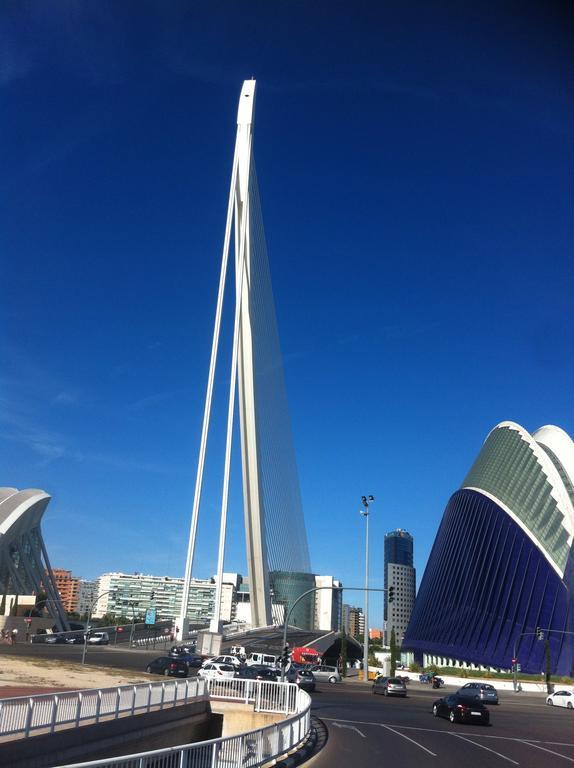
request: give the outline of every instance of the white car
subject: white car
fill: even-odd
[[[549,695],[546,699],[546,704],[565,707],[569,709],[574,709],[574,694],[572,691],[565,689],[561,689]]]
[[[241,661],[237,658],[233,656],[229,655],[220,655],[207,659],[202,665],[204,668],[208,663],[217,664],[221,664],[232,665],[238,668],[241,666]]]
[[[225,664],[208,662],[203,667],[198,670],[198,677],[212,680],[233,679],[235,676],[235,667],[230,664]]]

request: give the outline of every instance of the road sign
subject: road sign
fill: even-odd
[[[145,619],[145,625],[152,625],[156,623],[156,615],[157,611],[155,607],[151,607],[146,610]]]

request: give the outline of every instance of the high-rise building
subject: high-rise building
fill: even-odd
[[[314,622],[313,629],[317,630],[334,631],[339,631],[342,624],[342,594],[341,590],[342,584],[331,576],[315,576],[315,587],[322,587],[315,592],[315,601]]]
[[[415,602],[416,586],[416,574],[413,564],[413,537],[405,529],[397,529],[386,534],[384,541],[384,578],[385,598],[385,619],[386,623],[385,638],[386,645],[390,645],[393,629],[396,642],[400,643],[405,634]],[[394,601],[389,602],[389,590],[392,586],[394,590]]]
[[[343,625],[345,632],[353,637],[358,637],[364,634],[364,616],[362,608],[344,604],[342,609]]]
[[[574,441],[557,426],[545,426],[530,434],[518,424],[506,421],[499,424],[491,431],[461,487],[448,501],[425,571],[403,646],[405,661],[415,660],[424,664],[472,666],[510,669],[515,658],[524,672],[540,674],[549,659],[552,674],[572,677],[574,669]]]
[[[79,586],[80,578],[72,576],[71,571],[63,569],[55,568],[52,571],[58,592],[66,613],[72,613],[77,611],[77,606],[79,590]]]
[[[111,613],[114,617],[125,616],[142,616],[148,608],[155,607],[157,619],[172,619],[179,616],[183,592],[183,578],[138,574],[108,573],[101,576],[98,581],[98,599],[93,615],[98,618]],[[189,594],[187,615],[191,624],[203,625],[209,622],[213,616],[215,603],[216,585],[215,579],[192,579]],[[226,583],[224,574],[221,597],[221,621],[230,621],[234,619],[236,584],[236,574],[229,574],[230,583]]]
[[[95,604],[98,593],[98,582],[88,580],[80,579],[79,582],[78,596],[76,608],[76,612],[81,616],[86,615]]]

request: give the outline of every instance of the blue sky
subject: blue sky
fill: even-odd
[[[373,585],[381,586],[384,531],[403,526],[413,534],[420,579],[447,499],[457,489],[490,429],[501,420],[514,419],[530,430],[551,422],[574,434],[573,212],[574,132],[572,16],[567,3],[512,4],[418,3],[83,3],[61,2],[4,3],[0,12],[0,242],[2,289],[0,312],[0,485],[45,488],[53,497],[42,525],[53,565],[90,578],[108,570],[183,573],[216,295],[239,92],[244,78],[258,79],[255,151],[313,569],[357,586],[363,583],[364,524],[358,513],[362,493],[375,494],[371,526]],[[226,366],[221,360],[217,406],[194,574],[206,577],[215,571]],[[245,572],[238,469],[235,461],[226,569]]]

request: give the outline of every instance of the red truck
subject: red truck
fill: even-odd
[[[319,664],[321,660],[321,655],[315,649],[306,647],[295,647],[291,649],[291,660],[296,663],[303,664]]]

